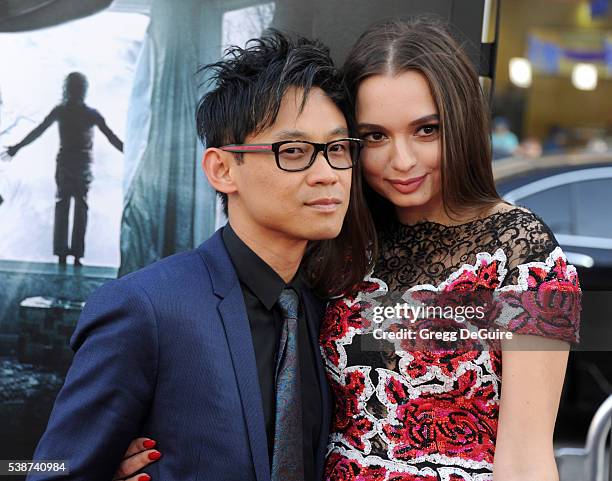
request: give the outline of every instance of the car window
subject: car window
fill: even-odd
[[[612,179],[608,178],[599,179],[575,182],[573,187],[575,195],[574,200],[576,207],[576,226],[575,230],[577,235],[612,238]]]
[[[541,217],[554,233],[559,234],[571,234],[571,202],[570,189],[569,185],[561,185],[522,198],[517,200],[518,204],[526,207]]]

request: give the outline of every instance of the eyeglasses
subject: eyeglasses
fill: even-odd
[[[283,141],[265,144],[232,144],[220,147],[221,150],[237,153],[273,152],[279,169],[291,172],[303,171],[312,166],[319,152],[323,152],[324,157],[332,169],[343,170],[352,168],[357,163],[363,140],[354,138],[344,138],[325,143],[318,143],[306,141]]]

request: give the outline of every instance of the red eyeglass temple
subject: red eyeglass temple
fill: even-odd
[[[227,145],[220,148],[223,150],[233,152],[238,152],[267,151],[272,151],[272,144],[246,144],[244,145]]]

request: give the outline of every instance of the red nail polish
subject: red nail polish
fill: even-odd
[[[148,454],[148,458],[151,460],[157,460],[161,458],[161,453],[158,451],[154,451]]]
[[[150,481],[151,479],[151,477],[147,474],[143,474],[138,477],[138,481]]]
[[[147,449],[151,449],[156,445],[156,441],[148,439],[143,442],[143,446]]]

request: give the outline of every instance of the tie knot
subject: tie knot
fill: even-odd
[[[278,300],[278,304],[285,319],[297,319],[298,315],[298,311],[299,301],[296,291],[290,288],[285,288],[281,293]]]

